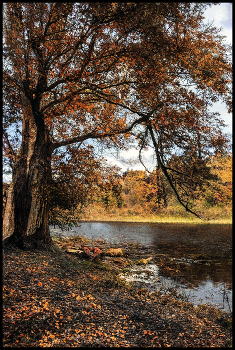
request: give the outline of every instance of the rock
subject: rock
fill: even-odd
[[[105,253],[106,256],[122,256],[124,255],[122,249],[120,248],[109,248]]]
[[[83,253],[83,251],[79,249],[72,248],[68,248],[67,250],[66,248],[66,252],[72,254],[78,254],[79,255]]]
[[[145,265],[149,263],[152,259],[152,257],[150,257],[146,259],[141,259],[135,264],[140,265]]]

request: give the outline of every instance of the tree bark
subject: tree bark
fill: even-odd
[[[3,209],[3,240],[4,240],[12,235],[14,231],[14,219],[13,221],[14,215],[14,210],[13,191],[13,183],[11,183],[7,190],[6,201],[5,206]]]
[[[15,245],[22,249],[41,246],[51,244],[51,240],[49,228],[49,205],[51,178],[51,156],[52,150],[44,123],[35,122],[35,117],[30,108],[25,111],[25,116],[23,124],[23,130],[22,145],[13,169],[13,179],[11,189],[7,197],[6,209],[4,214],[3,225],[3,238],[7,239],[3,242]]]
[[[49,228],[49,208],[50,186],[51,179],[50,162],[46,152],[36,150],[36,151],[31,160],[28,171],[25,171],[25,160],[21,158],[15,166],[13,174],[13,184],[6,206],[4,221],[4,237],[9,237],[8,242],[17,246],[22,249],[33,247],[38,247],[44,244],[50,244],[51,240]],[[47,146],[43,144],[43,148],[47,148]]]
[[[17,246],[22,249],[33,247],[38,247],[44,244],[50,244],[51,240],[49,228],[49,207],[50,189],[51,177],[50,160],[48,156],[48,146],[45,144],[36,146],[27,171],[27,165],[24,157],[20,158],[15,165],[13,173],[13,183],[10,194],[9,192],[4,218],[4,237],[9,237],[8,242]],[[39,149],[42,149],[40,153]]]

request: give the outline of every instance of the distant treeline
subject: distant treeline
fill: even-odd
[[[129,170],[123,173],[116,167],[100,167],[89,173],[89,177],[83,176],[68,181],[54,180],[51,190],[51,200],[50,223],[59,225],[60,226],[76,224],[83,215],[86,214],[87,207],[104,210],[108,213],[112,210],[116,209],[132,215],[142,215],[144,216],[152,214],[156,215],[162,212],[171,212],[177,204],[176,198],[167,181],[165,181],[158,170],[150,172],[139,170]],[[201,188],[196,188],[194,192],[195,204],[202,210],[213,207],[220,206],[231,206],[232,198],[232,156],[222,157],[218,156],[211,161],[210,166],[212,175],[209,181]],[[9,184],[3,184],[3,201],[6,202],[6,190]]]
[[[104,204],[107,209],[112,206],[120,208],[123,207],[131,207],[139,205],[152,212],[156,212],[161,208],[165,208],[172,202],[174,195],[167,182],[163,180],[158,171],[154,171],[150,173],[146,171],[138,170],[135,171],[131,170],[124,173],[120,176],[116,174],[110,176],[109,181],[105,181],[99,188],[90,201]],[[214,175],[204,188],[195,190],[195,199],[198,201],[202,201],[211,206],[215,206],[219,204],[227,205],[231,203],[232,197],[232,157],[220,158],[218,157],[212,161],[210,165],[212,174]]]

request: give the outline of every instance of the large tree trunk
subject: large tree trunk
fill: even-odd
[[[22,146],[13,169],[13,181],[6,205],[6,209],[4,214],[3,231],[3,238],[8,237],[4,242],[13,244],[23,249],[34,247],[39,247],[46,244],[50,244],[51,240],[49,228],[49,205],[51,178],[51,155],[50,144],[43,124],[36,124],[29,112],[29,118],[25,118],[23,128],[23,133]]]
[[[9,237],[13,234],[14,230],[14,212],[13,189],[13,183],[11,183],[8,188],[7,191],[6,199],[6,203],[4,203],[3,214],[3,240]]]
[[[10,238],[8,242],[12,243],[23,249],[29,247],[38,247],[44,244],[50,244],[51,240],[49,228],[49,208],[50,186],[51,179],[50,162],[47,156],[47,152],[37,151],[42,147],[36,147],[35,153],[34,153],[30,162],[28,172],[25,165],[25,159],[21,157],[15,166],[13,174],[13,179],[12,192],[8,195],[8,199],[6,207],[4,220],[5,228],[4,236]],[[47,145],[43,145],[43,149],[47,149]]]

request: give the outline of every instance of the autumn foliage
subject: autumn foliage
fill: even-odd
[[[86,205],[79,215],[83,219],[91,219],[94,217],[104,220],[115,218],[123,219],[133,217],[133,221],[138,216],[146,219],[155,216],[156,220],[162,216],[173,216],[182,215],[183,212],[177,204],[176,197],[166,180],[162,182],[162,177],[155,171],[149,173],[141,170],[131,170],[123,173],[110,172],[109,180],[104,187],[97,187],[97,191],[93,193],[93,196],[87,206]],[[217,155],[208,164],[210,173],[205,184],[194,187],[192,195],[204,220],[213,219],[218,219],[224,217],[225,213],[231,215],[232,203],[232,156],[224,157]],[[116,188],[119,188],[119,193],[116,192]],[[173,157],[172,163],[176,161]]]
[[[219,31],[210,24],[203,24],[203,12],[209,4],[203,3],[86,3],[5,3],[3,10],[3,113],[4,157],[8,166],[12,167],[13,182],[11,202],[4,218],[4,237],[10,236],[17,245],[23,247],[26,241],[37,245],[39,241],[47,244],[51,242],[49,227],[50,194],[52,183],[52,163],[54,158],[70,152],[70,146],[74,149],[90,145],[121,148],[129,145],[134,141],[138,143],[140,154],[147,147],[154,147],[156,167],[167,181],[181,204],[188,212],[195,213],[190,188],[201,185],[208,176],[208,162],[213,154],[226,152],[228,141],[222,131],[223,123],[219,116],[209,110],[211,103],[222,99],[231,112],[231,49],[225,45]],[[178,170],[178,160],[188,165]],[[168,163],[174,154],[177,161],[174,165]],[[70,172],[67,166],[61,167],[66,174]],[[188,184],[187,173],[192,174]],[[193,163],[184,161],[189,157]]]

